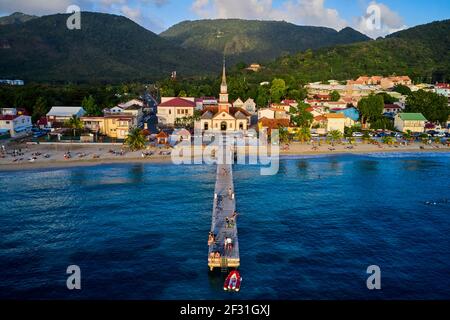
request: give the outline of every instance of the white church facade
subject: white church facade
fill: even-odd
[[[249,126],[251,114],[243,108],[239,107],[233,107],[229,101],[229,97],[227,89],[226,72],[225,64],[224,62],[219,101],[217,106],[207,107],[202,110],[202,114],[200,119],[195,126],[203,131],[217,131],[226,132],[247,131]]]

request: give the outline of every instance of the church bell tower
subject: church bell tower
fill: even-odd
[[[227,90],[226,71],[226,67],[225,60],[224,58],[223,67],[222,81],[220,89],[219,106],[219,112],[225,111],[225,112],[229,113],[229,96]]]

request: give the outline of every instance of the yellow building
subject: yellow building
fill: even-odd
[[[80,121],[83,121],[84,127],[90,130],[99,134],[105,135],[111,138],[116,139],[125,139],[128,135],[129,131],[133,128],[137,126],[137,120],[135,116],[124,114],[112,114],[102,117],[82,117]]]
[[[395,128],[400,131],[405,132],[409,131],[423,133],[425,130],[425,124],[427,120],[422,113],[400,113],[395,116],[394,123]]]
[[[336,131],[334,130],[340,131],[343,135],[344,133],[346,119],[345,115],[340,113],[330,113],[324,115],[327,120],[327,132]]]

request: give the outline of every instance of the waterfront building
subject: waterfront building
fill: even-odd
[[[195,98],[166,97],[163,97],[160,103],[157,108],[157,115],[159,123],[167,126],[174,126],[177,119],[180,119],[193,116],[196,105]]]
[[[64,123],[64,122],[68,120],[74,116],[79,118],[85,115],[85,110],[80,106],[53,106],[46,116],[49,124],[52,128],[61,127]]]
[[[0,115],[0,132],[5,136],[9,134],[9,136],[14,138],[24,136],[31,132],[32,126],[31,116],[23,109],[9,108],[2,108]]]
[[[103,135],[110,137],[108,138],[123,140],[127,137],[132,128],[134,128],[138,126],[137,118],[133,115],[127,114],[108,114],[102,117],[81,117],[80,119],[83,123],[84,127],[92,132]]]
[[[425,124],[427,120],[422,113],[398,113],[394,119],[394,125],[397,130],[404,132],[410,131],[413,132],[417,132],[421,133],[425,131]]]

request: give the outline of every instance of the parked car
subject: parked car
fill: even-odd
[[[362,137],[365,135],[363,133],[359,132],[354,132],[352,135],[352,137]]]
[[[441,138],[446,136],[447,135],[443,132],[438,132],[435,134],[433,134],[433,137],[440,137]]]
[[[34,132],[33,134],[33,138],[39,138],[44,136],[47,135],[47,132],[40,131],[38,132]]]

